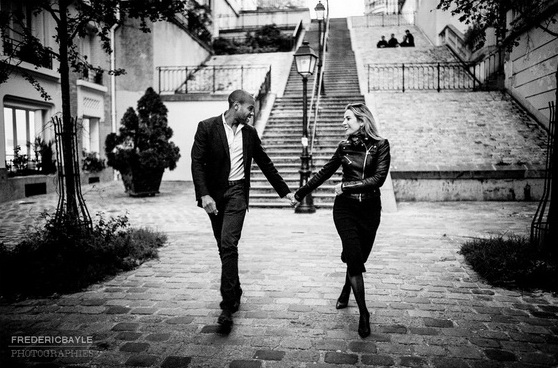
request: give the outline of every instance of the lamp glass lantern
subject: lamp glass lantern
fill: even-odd
[[[314,71],[318,57],[314,51],[309,45],[308,41],[304,41],[303,43],[295,53],[294,55],[297,71],[302,77],[306,78],[314,73]]]
[[[316,13],[316,16],[318,20],[323,20],[325,16],[325,11],[326,9],[324,5],[323,5],[320,0],[314,9]]]

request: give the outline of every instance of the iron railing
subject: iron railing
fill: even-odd
[[[4,55],[12,56],[17,58],[22,61],[31,63],[45,68],[52,69],[53,67],[53,54],[48,49],[38,48],[32,44],[6,37],[2,37],[3,51]]]
[[[103,85],[103,72],[101,71],[94,70],[84,69],[82,73],[82,77],[81,79],[95,84],[102,85]]]
[[[374,14],[370,14],[360,17],[356,17],[352,18],[352,26],[356,28],[359,27],[390,27],[406,25],[415,25],[416,12],[403,12],[405,13],[392,14],[378,13]]]
[[[321,95],[324,91],[323,78],[326,65],[326,53],[330,27],[329,9],[328,8],[327,16],[325,21],[324,30],[321,42],[321,48],[320,52],[321,62],[321,66],[317,80],[317,84],[313,91],[310,106],[310,110],[313,114],[311,133],[311,137],[309,147],[309,155],[312,156],[314,146],[315,142],[318,123],[318,117],[320,109]]]
[[[386,64],[371,64],[367,65],[368,75],[368,92],[382,90],[400,90],[404,92],[407,90],[436,90],[439,92],[442,90],[468,90],[480,88],[480,82],[475,78],[474,69],[465,68],[462,63],[420,63]]]
[[[216,65],[214,66],[171,66],[157,67],[159,80],[159,93],[224,93],[231,92],[237,89],[243,89],[254,93],[258,91],[267,74],[271,70],[271,66],[255,65],[248,66],[236,65]]]

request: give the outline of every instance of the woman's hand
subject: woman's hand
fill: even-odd
[[[342,194],[343,192],[342,187],[342,183],[338,183],[340,184],[335,185],[334,189],[335,191],[335,195],[338,196]]]

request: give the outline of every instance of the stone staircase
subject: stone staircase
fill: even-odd
[[[344,19],[332,20],[325,72],[325,95],[321,99],[313,156],[313,171],[319,170],[335,150],[337,143],[344,137],[341,125],[344,108],[347,103],[366,100],[367,105],[375,111],[383,135],[390,140],[392,157],[391,174],[395,196],[398,201],[513,200],[538,200],[542,192],[547,133],[508,95],[501,92],[444,91],[377,91],[361,96],[358,82],[367,83],[364,65],[371,63],[455,62],[455,56],[444,46],[432,46],[414,26],[385,29],[379,27],[352,29],[352,46],[356,53],[356,60],[351,48],[351,38]],[[301,148],[300,142],[302,119],[302,86],[301,79],[292,65],[284,96],[276,101],[262,138],[263,143],[276,166],[292,190],[298,189]],[[286,207],[288,203],[279,199],[258,168],[253,168],[251,206]],[[407,27],[414,34],[417,48],[377,49],[375,45],[382,34],[402,34]],[[339,172],[313,193],[316,207],[331,207],[333,200],[333,186],[341,179]],[[313,24],[307,35],[312,47],[317,51],[317,24]]]
[[[324,75],[325,95],[321,95],[313,152],[313,171],[319,170],[333,154],[338,143],[344,136],[342,124],[344,108],[349,103],[365,101],[360,92],[358,77],[354,55],[350,47],[349,34],[345,19],[332,19]],[[300,141],[302,130],[302,80],[293,63],[284,95],[276,100],[262,138],[263,145],[276,167],[293,191],[300,186],[300,156],[302,152]],[[250,205],[262,207],[288,207],[288,202],[279,200],[276,193],[256,165],[253,169]],[[334,193],[333,187],[340,179],[340,172],[313,193],[316,208],[333,206]],[[306,39],[314,50],[318,50],[318,25],[313,23],[306,35]],[[310,111],[308,115],[310,124],[309,139],[313,134],[313,115]],[[308,101],[309,105],[313,80],[313,76],[308,79],[309,96]]]

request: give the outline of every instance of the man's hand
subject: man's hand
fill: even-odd
[[[217,215],[218,211],[216,207],[216,204],[212,197],[208,195],[206,195],[201,197],[201,204],[205,211],[209,214]]]
[[[343,192],[342,187],[342,183],[338,183],[340,184],[335,185],[334,189],[335,191],[335,195],[338,196],[342,194]]]
[[[284,198],[288,199],[289,200],[292,207],[296,206],[299,202],[295,199],[295,197],[293,193],[288,193]]]

